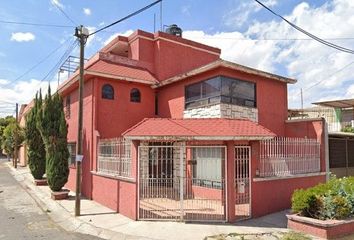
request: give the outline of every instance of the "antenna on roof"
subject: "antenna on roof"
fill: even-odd
[[[162,0],[160,3],[160,31],[163,31],[163,27],[162,16],[163,9],[162,6]]]
[[[153,25],[154,23],[153,29],[154,34],[156,30],[156,13],[154,13],[154,22]]]

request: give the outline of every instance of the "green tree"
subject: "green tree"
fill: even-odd
[[[23,143],[24,139],[24,134],[23,130],[16,122],[12,122],[4,129],[2,139],[2,147],[6,152],[9,156],[13,157],[15,149],[19,150],[20,145]],[[15,134],[17,134],[17,138],[15,140]]]
[[[4,118],[0,118],[0,148],[4,149],[3,148],[3,134],[5,129],[10,123],[14,123],[15,122],[15,118],[12,116],[7,116]]]
[[[37,119],[37,126],[42,136],[46,151],[46,172],[48,184],[52,191],[60,191],[67,181],[68,180],[69,170],[68,164],[69,152],[67,146],[67,127],[64,113],[62,100],[59,94],[51,95],[50,87],[49,86],[47,95],[45,98],[42,108],[38,110]]]
[[[27,153],[29,166],[32,176],[36,179],[42,179],[46,169],[46,153],[44,143],[41,135],[37,127],[37,120],[42,116],[37,116],[39,110],[42,106],[42,96],[41,91],[36,96],[34,102],[34,106],[26,116],[26,121],[25,136],[28,147],[28,151]]]

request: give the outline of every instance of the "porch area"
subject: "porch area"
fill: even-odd
[[[274,134],[267,129],[253,122],[246,120],[214,119],[147,119],[130,129],[124,134],[125,140],[131,143],[131,164],[132,168],[126,172],[132,172],[132,178],[136,184],[136,220],[155,220],[213,222],[233,222],[263,215],[271,211],[284,209],[289,207],[291,193],[295,188],[308,187],[325,180],[325,176],[321,171],[321,150],[320,143],[315,139],[306,139],[276,138]],[[276,186],[281,186],[280,194],[268,194],[273,192]],[[267,204],[275,205],[267,208]],[[122,160],[121,165],[127,162]],[[269,193],[262,196],[265,192]]]

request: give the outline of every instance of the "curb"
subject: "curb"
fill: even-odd
[[[50,218],[53,222],[65,230],[65,231],[91,235],[101,238],[105,239],[116,240],[137,240],[148,239],[153,240],[152,238],[148,238],[137,236],[129,235],[122,233],[111,231],[112,230],[97,227],[80,219],[75,217],[62,206],[58,203],[49,197],[36,186],[32,182],[34,181],[26,176],[29,173],[20,173],[9,164],[5,163],[8,168],[10,173],[21,186],[32,198],[36,203]]]

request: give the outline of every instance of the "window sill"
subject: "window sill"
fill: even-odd
[[[276,180],[292,179],[297,178],[311,177],[318,176],[322,176],[326,175],[326,172],[320,172],[316,173],[312,173],[302,174],[293,175],[283,176],[265,177],[259,177],[253,178],[253,182],[273,181]]]
[[[91,171],[91,174],[98,176],[99,176],[112,179],[117,180],[121,180],[127,182],[136,183],[136,180],[134,178],[128,177],[117,176],[103,173],[94,171]]]

